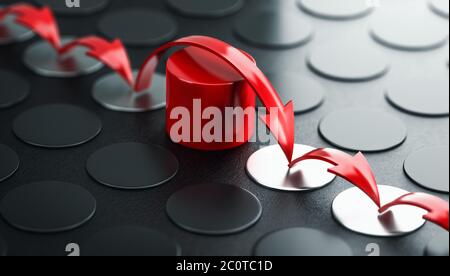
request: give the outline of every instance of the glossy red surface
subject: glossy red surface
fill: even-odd
[[[170,66],[171,72],[177,76],[182,80],[189,83],[195,83],[203,85],[221,85],[232,84],[237,82],[245,81],[235,70],[215,55],[207,51],[193,47],[188,47],[174,53],[169,59],[166,66]]]
[[[188,47],[177,52],[170,57],[167,63],[166,71],[167,85],[166,130],[169,135],[172,128],[179,120],[170,118],[171,112],[176,108],[182,107],[187,109],[191,115],[190,121],[190,139],[186,141],[181,141],[180,144],[192,148],[202,150],[222,150],[237,147],[247,142],[253,136],[255,125],[255,94],[250,86],[238,73],[221,59],[207,51],[193,47]],[[203,130],[210,120],[200,120],[201,115],[194,109],[194,100],[201,100],[201,112],[210,107],[216,107],[225,115],[225,108],[242,108],[250,111],[241,128],[237,123],[233,127],[233,142],[226,142],[226,123],[225,116],[222,116],[222,136],[221,141],[209,142],[202,137],[193,133]]]

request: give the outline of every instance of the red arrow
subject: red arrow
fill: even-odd
[[[384,206],[380,210],[380,214],[385,212],[392,207],[400,205],[409,205],[421,208],[429,212],[422,218],[436,224],[449,231],[449,203],[437,197],[428,194],[420,193],[411,193],[406,195],[405,195]]]
[[[227,63],[239,73],[248,83],[253,89],[269,112],[263,119],[264,123],[268,126],[274,136],[278,141],[289,163],[292,159],[294,144],[294,119],[293,106],[292,102],[284,105],[275,89],[260,69],[256,65],[253,60],[249,59],[243,52],[220,40],[211,37],[201,36],[190,36],[174,41],[162,46],[150,55],[141,68],[135,86],[135,91],[139,92],[147,89],[151,87],[152,79],[155,73],[160,60],[165,52],[170,49],[177,46],[188,47],[196,47],[207,51],[217,56]]]
[[[0,15],[0,20],[7,15],[10,14],[16,15],[16,23],[24,26],[28,28],[37,34],[43,39],[47,41],[57,50],[61,47],[61,42],[58,25],[52,12],[49,7],[37,8],[27,4],[16,4],[18,5],[13,5],[5,9]]]
[[[132,70],[129,58],[126,50],[124,46],[120,40],[115,40],[112,42],[107,41],[101,38],[92,36],[76,40],[66,45],[59,50],[60,54],[64,54],[78,46],[83,46],[88,48],[89,50],[86,54],[93,58],[94,58],[102,62],[108,66],[117,73],[132,87],[134,86],[134,79]]]
[[[245,79],[258,95],[270,113],[262,118],[280,144],[288,160],[292,160],[294,141],[294,115],[292,101],[285,106],[282,102],[279,96],[269,81],[252,60],[241,51],[222,41],[210,37],[200,36],[191,36],[174,41],[164,45],[151,54],[140,69],[139,74],[135,83],[133,81],[132,72],[129,59],[125,49],[121,42],[117,40],[111,43],[101,38],[95,37],[90,37],[79,39],[60,49],[60,53],[64,53],[76,46],[84,46],[90,48],[89,55],[101,61],[122,76],[134,90],[138,93],[151,87],[153,77],[160,61],[165,52],[173,47],[179,46],[188,47],[186,46],[197,47],[209,51],[222,59],[235,69]]]
[[[345,179],[359,188],[373,200],[380,208],[381,204],[377,182],[370,166],[367,160],[361,152],[354,156],[354,157],[341,151],[334,149],[318,149],[308,153],[292,162],[290,168],[301,162],[307,160],[320,160],[336,166],[327,171]]]

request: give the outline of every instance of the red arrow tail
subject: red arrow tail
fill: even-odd
[[[134,86],[134,79],[130,61],[129,57],[126,50],[124,46],[120,40],[115,40],[111,42],[95,36],[91,36],[76,40],[66,45],[59,50],[60,54],[64,54],[76,47],[80,46],[88,48],[90,50],[86,53],[91,57],[100,61],[109,67],[116,72],[132,87]]]
[[[16,4],[18,5],[13,5],[6,9],[8,11],[2,15],[11,14],[16,15],[16,22],[21,25],[25,26],[37,34],[43,39],[50,43],[54,49],[58,50],[61,46],[61,42],[59,30],[56,20],[52,12],[49,7],[37,8],[27,4]]]
[[[191,36],[174,41],[162,46],[149,56],[141,68],[135,86],[135,91],[139,92],[151,87],[152,79],[163,54],[168,50],[176,46],[187,47],[196,47],[207,51],[215,55],[223,60],[239,73],[248,83],[253,89],[270,113],[263,119],[278,141],[289,162],[292,160],[292,156],[294,145],[294,115],[291,102],[285,106],[276,91],[270,82],[256,65],[253,59],[241,51],[222,41],[214,38],[202,36]],[[273,114],[275,109],[277,115]]]
[[[384,213],[392,207],[400,205],[409,205],[417,207],[428,211],[428,214],[424,216],[424,219],[436,224],[449,231],[449,203],[437,197],[428,194],[420,193],[412,193],[405,195],[384,206],[380,209],[380,213]]]
[[[305,155],[294,160],[290,165],[290,168],[301,162],[307,160],[320,160],[334,165],[335,167],[328,169],[329,172],[343,178],[344,179],[353,184],[360,189],[373,200],[375,204],[380,207],[381,203],[378,187],[374,174],[367,160],[361,152],[354,156],[354,157],[341,151],[334,149],[318,149],[306,154]]]

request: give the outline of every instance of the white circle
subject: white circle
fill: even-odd
[[[295,192],[312,190],[321,188],[331,183],[336,177],[332,174],[328,173],[328,169],[334,166],[324,162],[315,160],[308,160],[300,163],[290,169],[288,165],[288,161],[285,156],[279,145],[274,145],[263,148],[256,152],[248,159],[247,166],[247,172],[252,179],[259,184],[272,189]],[[314,150],[314,148],[307,146],[297,144],[294,148],[294,157],[300,157]]]

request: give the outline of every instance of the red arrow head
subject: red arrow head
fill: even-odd
[[[409,205],[424,209],[429,212],[424,217],[424,219],[436,224],[449,231],[449,203],[445,201],[440,198],[428,194],[420,193],[410,193],[399,198],[387,204],[380,209],[380,214],[385,212],[392,207],[400,205]]]
[[[280,109],[275,107],[268,110],[269,113],[260,117],[268,127],[281,147],[289,163],[292,161],[293,155],[295,135],[294,131],[295,131],[294,113],[293,108],[293,103],[289,102],[283,109]]]
[[[116,72],[132,87],[134,86],[134,79],[129,58],[126,50],[124,46],[120,40],[116,40],[112,42],[110,42],[102,38],[91,36],[76,40],[66,45],[59,50],[60,54],[64,54],[76,47],[81,46],[88,48],[89,50],[87,54],[91,57],[96,59],[109,66],[112,70]]]
[[[345,179],[359,188],[374,201],[379,208],[381,206],[381,202],[378,187],[377,182],[370,166],[367,160],[361,152],[353,157],[347,162],[338,164],[336,167],[329,169],[329,172],[339,176]]]
[[[40,9],[27,4],[18,4],[10,7],[9,12],[17,15],[16,22],[21,25],[25,26],[33,31],[51,44],[53,48],[57,50],[61,47],[61,43],[58,25],[52,12],[49,7],[44,7]]]
[[[327,171],[345,179],[360,189],[371,198],[374,203],[379,207],[381,206],[381,202],[377,182],[370,166],[367,160],[362,153],[359,153],[354,157],[344,152],[334,149],[318,149],[312,151],[297,159],[290,163],[290,168],[303,161],[312,159],[319,160],[329,163],[335,166]]]

